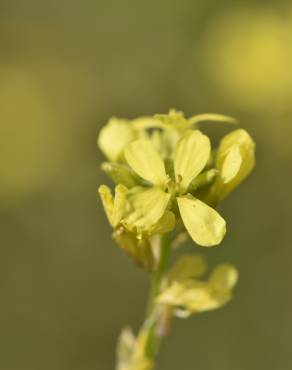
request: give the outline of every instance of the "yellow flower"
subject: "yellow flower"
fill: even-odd
[[[102,201],[104,209],[110,224],[114,230],[112,236],[120,248],[122,250],[133,259],[136,264],[144,267],[150,270],[152,269],[154,260],[149,240],[142,238],[137,238],[137,235],[124,228],[121,224],[122,217],[124,217],[128,207],[127,200],[128,189],[120,184],[115,187],[115,195],[113,196],[110,189],[105,185],[100,186],[98,191]]]
[[[150,137],[147,132],[148,129],[158,128],[163,130],[163,137],[164,141],[169,141],[176,143],[178,137],[178,133],[182,133],[191,128],[194,128],[196,124],[206,121],[212,121],[232,123],[238,123],[235,119],[231,117],[212,113],[196,115],[188,119],[185,118],[183,113],[175,110],[171,109],[168,114],[157,114],[152,117],[148,116],[136,118],[132,120],[122,119],[112,117],[106,125],[102,128],[98,137],[98,146],[110,162],[117,162],[121,161],[124,148],[131,142],[137,139],[146,138]]]
[[[228,264],[219,265],[212,273],[207,281],[195,280],[191,278],[198,279],[204,272],[200,265],[200,260],[197,260],[197,267],[195,263],[197,256],[185,256],[183,263],[179,261],[177,264],[181,264],[180,269],[174,279],[175,266],[170,274],[169,285],[157,298],[158,303],[173,307],[177,316],[184,318],[189,316],[194,313],[198,313],[219,308],[228,302],[231,298],[232,294],[232,290],[238,279],[238,274],[236,269],[232,266]],[[194,269],[189,269],[192,264]],[[189,270],[189,274],[185,273]]]
[[[102,164],[102,168],[112,179],[117,184],[115,198],[112,197],[110,189],[103,185],[99,190],[108,218],[114,230],[114,238],[124,251],[127,244],[133,247],[127,247],[127,253],[134,257],[133,249],[136,249],[136,239],[145,241],[155,234],[162,234],[173,230],[177,221],[181,220],[191,238],[198,244],[204,246],[218,245],[222,240],[226,231],[226,225],[224,220],[213,207],[249,175],[255,164],[255,145],[249,134],[244,129],[238,129],[223,137],[217,150],[212,152],[209,138],[196,128],[203,121],[222,121],[236,124],[236,120],[231,117],[215,114],[202,114],[186,119],[181,111],[170,110],[169,114],[137,118],[133,120],[126,120],[114,118],[102,129],[98,139],[99,146],[110,161]],[[142,256],[134,256],[139,262]]]
[[[98,145],[101,150],[108,160],[112,162],[119,162],[122,158],[123,151],[127,144],[138,138],[144,137],[146,135],[146,131],[144,131],[144,127],[153,127],[160,123],[152,117],[143,117],[132,120],[120,119],[114,117],[109,120],[109,122],[102,128],[98,137]]]
[[[226,231],[226,225],[224,220],[214,209],[188,193],[189,185],[195,180],[205,167],[211,154],[211,147],[209,138],[198,130],[186,132],[177,143],[173,157],[173,175],[166,172],[164,161],[150,140],[137,140],[129,144],[124,151],[125,158],[129,166],[146,182],[148,186],[133,188],[128,197],[132,210],[126,218],[121,221],[125,227],[142,234],[154,228],[163,220],[168,231],[174,227],[175,218],[173,214],[168,208],[175,210],[177,204],[183,222],[191,238],[198,244],[202,246],[213,246],[221,243]]]

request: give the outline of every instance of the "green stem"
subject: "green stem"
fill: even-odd
[[[171,249],[171,245],[169,239],[169,234],[162,234],[160,241],[160,254],[158,263],[156,268],[151,277],[151,283],[147,313],[148,319],[146,319],[146,323],[150,318],[153,318],[153,323],[145,329],[148,331],[148,339],[147,344],[145,347],[146,355],[153,361],[157,353],[160,345],[161,339],[157,334],[157,325],[159,322],[159,316],[155,302],[156,297],[160,292],[160,288],[163,277],[166,270]]]
[[[127,364],[125,365],[118,363],[117,369],[130,370],[137,370],[137,360],[140,366],[142,360],[144,370],[151,370],[155,365],[155,359],[159,350],[162,337],[158,332],[158,329],[162,319],[160,307],[156,303],[156,298],[160,291],[161,283],[166,270],[171,249],[171,245],[168,234],[163,234],[160,238],[160,243],[159,247],[160,251],[159,259],[155,269],[151,275],[151,283],[146,318],[139,332],[134,350],[131,354]],[[143,362],[147,360],[147,363]]]
[[[158,263],[156,268],[153,272],[151,276],[150,286],[150,290],[149,294],[147,311],[146,316],[149,316],[153,310],[155,303],[155,299],[159,292],[160,288],[161,281],[164,273],[166,269],[169,256],[171,249],[171,243],[170,245],[168,234],[162,234],[160,241],[160,254]]]

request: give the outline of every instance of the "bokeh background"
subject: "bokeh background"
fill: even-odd
[[[233,301],[223,309],[186,320],[176,320],[171,336],[164,343],[159,360],[159,370],[260,370],[291,369],[292,297],[291,171],[292,150],[292,6],[289,0],[242,1],[226,0],[135,1],[91,0],[78,1],[61,0],[0,0],[0,239],[1,247],[0,270],[0,368],[4,370],[109,370],[114,369],[114,351],[117,334],[126,323],[138,329],[143,312],[148,284],[146,274],[134,266],[123,256],[110,239],[110,230],[96,195],[97,185],[106,180],[98,168],[102,158],[96,147],[97,132],[110,116],[126,117],[165,112],[173,106],[189,115],[206,112],[214,112],[236,116],[257,141],[257,167],[251,178],[224,203],[221,211],[229,223],[229,231],[222,247],[209,250],[188,245],[183,250],[206,254],[211,266],[226,261],[234,263],[240,270],[240,281]],[[209,133],[227,133],[227,126],[207,124]]]

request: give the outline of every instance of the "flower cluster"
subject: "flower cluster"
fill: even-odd
[[[254,166],[254,143],[249,134],[243,129],[238,129],[224,136],[217,149],[212,150],[209,138],[197,128],[201,120],[211,120],[235,122],[232,118],[219,115],[201,115],[186,119],[181,112],[171,111],[166,115],[158,115],[140,118],[130,121],[113,118],[101,131],[98,140],[98,145],[109,161],[102,164],[102,170],[106,172],[116,184],[114,197],[107,186],[101,185],[99,191],[108,219],[114,230],[113,236],[121,248],[141,264],[151,268],[153,258],[149,245],[149,238],[156,234],[162,234],[176,229],[181,231],[184,227],[192,240],[199,245],[208,247],[220,244],[226,232],[226,222],[215,209],[218,202],[224,198],[250,173]]]
[[[255,145],[251,137],[245,130],[236,128],[221,139],[217,148],[212,148],[209,137],[200,130],[204,121],[223,121],[231,124],[232,129],[237,122],[233,118],[215,114],[205,114],[187,118],[180,112],[172,110],[167,114],[129,120],[113,118],[103,127],[98,138],[98,145],[107,159],[100,168],[116,183],[114,194],[106,184],[99,187],[99,193],[109,222],[113,229],[113,238],[122,250],[138,264],[154,274],[157,270],[160,275],[161,251],[162,245],[156,242],[170,232],[173,248],[185,240],[186,236],[200,246],[211,247],[220,244],[226,232],[226,222],[216,209],[219,202],[232,192],[251,172],[255,164]],[[207,279],[201,280],[206,271],[206,265],[202,257],[197,255],[185,255],[178,260],[170,270],[164,271],[153,301],[149,319],[136,338],[127,330],[122,334],[119,347],[119,370],[151,369],[153,365],[153,356],[148,356],[150,327],[155,322],[156,331],[166,332],[166,328],[172,316],[183,317],[221,307],[231,298],[232,290],[237,280],[237,270],[229,264],[219,265]]]

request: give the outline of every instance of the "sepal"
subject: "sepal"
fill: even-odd
[[[101,166],[101,169],[113,180],[115,184],[121,184],[125,186],[130,189],[135,186],[140,185],[140,181],[138,177],[133,171],[133,170],[126,165],[125,164],[109,162],[103,162]]]
[[[127,197],[128,189],[120,184],[115,187],[115,195],[113,198],[110,188],[105,185],[101,185],[98,190],[103,206],[109,222],[113,228],[116,228],[122,219],[126,211],[127,203]]]
[[[137,235],[127,230],[121,226],[113,232],[112,236],[115,241],[123,252],[127,254],[134,262],[137,266],[143,267],[150,271],[153,269],[154,263],[154,259],[149,239],[143,238],[138,238]]]

